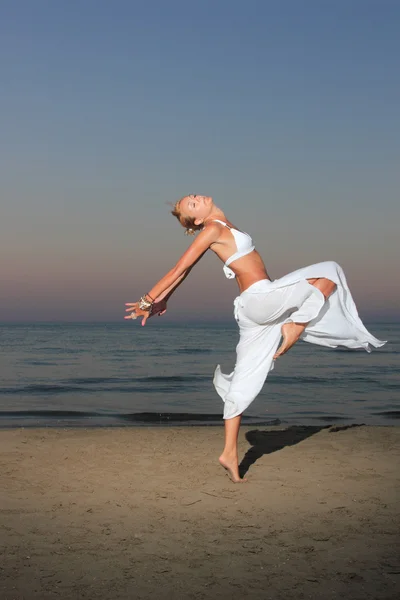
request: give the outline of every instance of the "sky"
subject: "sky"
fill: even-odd
[[[400,315],[399,241],[400,137],[400,3],[396,0],[157,0],[146,2],[132,0],[4,0],[0,4],[0,321],[121,321],[125,302],[134,302],[172,268],[191,241],[170,213],[169,203],[188,193],[209,194],[238,228],[250,232],[273,280],[304,265],[332,259],[342,264],[362,318],[398,319]],[[232,300],[238,294],[235,282],[224,279],[221,262],[209,251],[171,299],[166,321],[232,320]]]

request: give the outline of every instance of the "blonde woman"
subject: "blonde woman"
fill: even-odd
[[[127,319],[142,317],[143,326],[149,317],[166,311],[168,298],[183,281],[195,264],[208,249],[212,250],[224,264],[223,269],[226,277],[236,279],[240,295],[234,300],[234,313],[240,332],[235,368],[231,374],[223,374],[218,364],[214,376],[214,386],[224,402],[225,445],[219,460],[234,483],[244,482],[239,476],[237,441],[242,415],[259,393],[275,360],[287,352],[300,338],[308,342],[334,348],[341,346],[370,350],[370,346],[379,347],[385,343],[372,336],[364,326],[359,317],[342,269],[336,262],[323,262],[300,269],[272,282],[261,257],[254,247],[251,237],[234,226],[209,196],[192,194],[181,198],[175,205],[172,212],[189,235],[198,234],[192,243],[173,268],[137,302],[126,304]]]

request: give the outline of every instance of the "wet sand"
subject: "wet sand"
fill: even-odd
[[[98,600],[139,599],[307,599],[396,600],[400,595],[400,427],[352,427],[242,428],[239,447],[248,484],[232,484],[217,463],[224,434],[221,427],[72,429],[21,429],[0,431],[0,550],[0,596],[2,600],[94,599]]]

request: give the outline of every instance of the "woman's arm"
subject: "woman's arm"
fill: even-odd
[[[155,302],[159,302],[163,300],[166,301],[170,298],[173,293],[180,285],[186,278],[188,276],[194,265],[193,266],[187,269],[174,283],[157,297],[155,298]]]
[[[212,244],[218,240],[220,233],[220,226],[216,223],[212,223],[201,231],[193,242],[174,267],[160,280],[152,287],[146,295],[146,297],[158,302],[170,296],[173,292],[183,281],[189,273],[192,268],[209,248]],[[138,302],[134,303],[126,303],[127,308],[126,312],[134,311],[137,316],[143,316],[142,325],[146,323],[147,319],[150,315],[150,311],[143,311],[138,306]]]
[[[171,287],[175,287],[179,281],[183,278],[187,270],[193,267],[193,266],[209,248],[211,244],[217,241],[220,231],[220,227],[217,223],[212,223],[202,230],[174,267],[158,282],[151,289],[148,293],[151,298],[157,298]]]
[[[161,316],[165,314],[167,310],[167,302],[172,295],[175,291],[181,284],[186,278],[189,274],[192,268],[191,267],[179,278],[177,282],[165,291],[157,298],[155,300],[152,306],[150,311],[149,318],[156,315]],[[131,314],[129,317],[125,317],[125,319],[132,318]]]

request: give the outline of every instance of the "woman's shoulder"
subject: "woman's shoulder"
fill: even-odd
[[[219,236],[224,228],[224,226],[219,223],[214,221],[211,221],[206,223],[205,222],[204,226],[200,232],[199,235],[203,237],[219,237]]]

